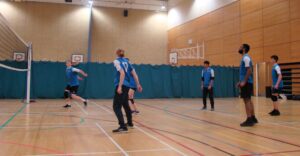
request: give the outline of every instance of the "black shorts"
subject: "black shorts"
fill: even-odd
[[[129,88],[135,91],[136,93],[137,89],[137,88]]]
[[[272,94],[280,94],[282,90],[281,88],[275,89],[276,88],[272,88]]]
[[[246,83],[245,86],[244,86],[240,88],[241,94],[241,98],[246,99],[251,99],[251,97],[253,94],[253,83]]]
[[[77,94],[77,93],[79,86],[73,86],[67,85],[65,89],[66,90],[70,91],[71,94]]]

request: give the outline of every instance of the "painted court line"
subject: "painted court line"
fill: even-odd
[[[151,138],[155,140],[168,147],[177,153],[183,156],[187,156],[187,155],[175,148],[165,142],[158,138],[153,135],[151,135],[151,134],[136,126],[135,126],[138,130],[142,132]],[[112,111],[108,110],[109,111],[112,113]]]
[[[300,150],[291,150],[289,151],[285,151],[275,152],[263,153],[259,153],[255,155],[254,154],[252,155],[253,154],[241,155],[242,156],[258,156],[269,155],[282,154],[293,153],[300,152]]]
[[[7,126],[14,118],[24,110],[27,105],[27,104],[24,103],[20,109],[16,112],[13,114],[15,115],[13,115],[4,123],[0,126],[0,130]]]
[[[81,107],[80,107],[79,103],[75,101],[75,102],[78,107],[84,114],[88,115],[88,112]]]
[[[128,154],[116,141],[109,135],[108,134],[97,122],[96,125],[105,135],[106,135],[117,148],[121,151],[124,156],[130,156]]]
[[[109,152],[95,152],[79,153],[68,153],[68,155],[72,155],[74,156],[79,155],[77,156],[82,155],[96,155],[113,154],[118,154],[122,152],[120,151],[111,151]],[[130,150],[125,152],[130,153],[135,153],[152,152],[158,152],[165,151],[169,151],[172,149],[166,148],[160,148],[158,149],[153,149],[137,150]],[[28,156],[62,156],[67,154],[46,154],[44,155],[25,155]]]
[[[183,156],[187,156],[187,155],[175,148],[163,141],[159,139],[153,135],[152,135],[149,133],[140,128],[141,127],[136,126],[134,127],[148,136],[152,138],[157,141],[166,146],[177,153]]]
[[[88,102],[89,102],[93,104],[97,107],[105,111],[110,114],[113,114],[113,112],[112,112],[109,110],[108,110],[105,108],[94,102],[89,100]]]
[[[20,126],[16,125],[18,126],[14,126],[4,127],[8,129],[8,128],[12,129],[16,128],[14,129],[30,128],[93,128],[96,126],[92,125],[86,125],[82,126],[78,125],[43,125],[45,126],[41,125],[18,125]],[[115,125],[110,124],[107,124],[103,125],[100,126],[104,127],[114,127],[117,125],[113,124]]]
[[[177,112],[166,110],[153,106],[147,104],[139,103],[141,105],[151,108],[159,110],[173,114],[180,115],[178,116],[189,118],[187,119],[192,119],[198,121],[207,123],[213,125],[229,129],[240,132],[254,136],[263,138],[279,142],[283,143],[297,147],[300,147],[298,144],[279,139],[266,136],[259,134],[258,134],[248,131],[233,127],[228,126],[223,124],[212,121],[207,120],[191,116],[183,114],[181,114]]]

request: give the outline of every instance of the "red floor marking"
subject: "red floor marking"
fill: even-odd
[[[204,156],[205,155],[201,153],[181,143],[163,134],[158,132],[150,127],[147,126],[137,121],[134,121],[137,123],[146,128],[154,133],[155,133],[167,139],[168,140],[169,140],[179,145],[188,150],[193,152],[194,153],[195,153],[200,156]]]
[[[297,147],[300,147],[300,145],[286,141],[270,137],[266,136],[265,136],[251,132],[245,131],[246,130],[241,130],[237,128],[232,127],[215,122],[206,120],[183,114],[182,114],[175,112],[167,110],[163,110],[163,109],[152,106],[147,105],[142,103],[138,103],[144,106],[159,110],[164,111],[171,113],[176,114],[180,116],[181,116],[195,120],[196,120],[208,123],[214,125],[222,127],[233,130],[249,134],[255,136],[261,137],[267,139],[268,139],[279,142],[283,143]]]
[[[135,122],[141,125],[154,133],[155,133],[175,143],[186,149],[195,153],[200,156],[204,156],[205,155],[201,153],[181,143],[161,133],[160,133],[157,131],[153,129],[152,128],[145,125],[137,121],[133,120]],[[112,109],[106,106],[103,107],[105,107],[111,110]]]
[[[63,152],[52,149],[41,147],[28,144],[24,144],[8,141],[0,141],[0,144],[7,144],[21,146],[28,148],[36,149],[48,152],[54,154],[65,154],[66,156],[70,156],[72,155],[66,154]]]
[[[264,155],[279,154],[291,153],[296,152],[300,152],[300,150],[293,150],[289,151],[284,151],[276,152],[262,153],[252,154],[240,155],[243,156],[253,156],[257,155],[261,156]]]

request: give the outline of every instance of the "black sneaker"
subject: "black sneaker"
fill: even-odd
[[[211,111],[214,111],[216,109],[212,108],[211,107]]]
[[[86,105],[87,107],[87,100],[86,100],[83,102],[85,107]]]
[[[72,106],[68,104],[66,104],[66,105],[62,107],[66,108],[70,108]]]
[[[130,123],[132,124],[127,124],[129,123],[126,124],[127,128],[133,129],[134,128],[134,124]]]
[[[270,115],[273,116],[280,116],[280,112],[278,110],[274,110],[274,112]]]
[[[127,127],[120,127],[117,129],[111,131],[114,133],[123,133],[128,132],[128,131]]]
[[[254,123],[255,124],[259,123],[258,122],[257,118],[254,116],[252,116],[252,120]]]
[[[137,110],[134,112],[137,114],[141,113]]]
[[[206,110],[208,108],[205,106],[203,106],[202,110]]]
[[[270,112],[269,113],[271,116],[275,111],[275,109],[274,109]]]
[[[250,127],[254,126],[254,123],[251,118],[246,118],[248,119],[239,125],[242,127]]]

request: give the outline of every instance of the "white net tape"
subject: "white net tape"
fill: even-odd
[[[5,68],[11,70],[17,71],[20,72],[25,72],[29,70],[27,69],[21,69],[8,66],[0,63],[0,67]]]

